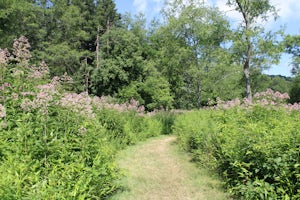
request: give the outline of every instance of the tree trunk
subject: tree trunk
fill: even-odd
[[[239,0],[236,0],[236,2],[243,16],[245,24],[245,30],[247,47],[246,58],[243,68],[246,81],[246,97],[251,103],[252,101],[251,83],[250,68],[250,62],[252,54],[252,48],[251,39],[248,32],[248,31],[252,29],[250,28],[251,22],[249,18],[249,13],[244,8]]]
[[[250,72],[249,63],[248,66],[245,66],[247,64],[245,63],[244,68],[244,72],[246,83],[246,97],[251,103],[252,101],[252,96],[251,85],[251,81]]]
[[[244,65],[244,73],[246,81],[246,97],[251,103],[252,101],[252,97],[251,84],[250,67],[250,61],[252,53],[252,47],[251,42],[249,36],[247,36],[246,39],[248,45],[247,46],[247,50],[246,59]]]
[[[106,30],[108,34],[110,30],[110,22],[108,18],[107,20],[107,24],[106,27],[107,25],[106,29],[108,30]],[[107,56],[109,53],[109,40],[108,38],[106,42],[107,48]]]
[[[201,92],[202,92],[200,80],[198,80],[197,83],[197,108],[200,109],[201,107]]]
[[[99,65],[100,61],[99,53],[100,47],[99,49],[100,43],[100,39],[99,35],[100,31],[100,26],[98,25],[97,31],[96,46],[96,69],[99,69]]]

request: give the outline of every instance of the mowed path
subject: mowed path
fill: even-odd
[[[198,169],[194,164],[189,161],[191,159],[184,153],[180,152],[175,144],[176,137],[172,136],[165,136],[149,140],[145,142],[128,148],[120,153],[118,161],[119,166],[125,171],[125,177],[120,183],[125,189],[111,198],[114,200],[218,200],[229,199],[227,195],[222,191],[220,182],[208,175],[207,171]]]

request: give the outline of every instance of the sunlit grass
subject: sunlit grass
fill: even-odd
[[[124,187],[115,196],[111,197],[111,200],[123,200],[137,199],[141,200],[146,199],[161,199],[182,200],[186,199],[217,200],[229,199],[228,195],[223,192],[221,182],[216,178],[215,178],[206,170],[197,168],[195,164],[190,162],[190,158],[187,154],[180,151],[175,143],[175,136],[164,136],[147,141],[131,147],[120,153],[119,156],[118,162],[121,168],[125,170],[125,177],[119,182]]]

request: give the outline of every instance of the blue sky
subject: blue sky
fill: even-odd
[[[300,0],[271,0],[271,2],[278,9],[278,13],[280,17],[277,21],[270,21],[264,24],[267,29],[274,30],[278,30],[281,26],[285,26],[285,32],[293,35],[300,34]],[[164,3],[164,0],[115,0],[116,6],[119,12],[123,14],[126,12],[132,13],[130,14],[144,13],[148,21],[159,15],[159,12],[162,7]],[[290,71],[291,67],[289,64],[291,60],[289,55],[283,54],[279,65],[273,66],[268,70],[264,73],[275,75],[280,74],[280,75],[289,76],[291,75]],[[208,5],[215,6],[219,7],[220,10],[225,11],[229,19],[233,24],[241,20],[240,14],[234,11],[226,5],[226,0],[204,0]],[[198,1],[204,1],[200,0]]]

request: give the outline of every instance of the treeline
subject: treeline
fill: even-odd
[[[27,37],[31,45],[31,65],[37,64],[43,59],[49,67],[52,76],[62,75],[66,72],[73,78],[74,84],[71,89],[79,92],[86,91],[91,94],[99,96],[112,96],[124,102],[134,98],[144,105],[147,110],[166,108],[193,109],[206,105],[209,100],[219,98],[227,100],[237,97],[249,96],[249,89],[245,93],[246,83],[250,85],[247,69],[247,47],[251,47],[251,61],[249,58],[249,74],[251,74],[251,89],[253,93],[263,91],[269,88],[282,92],[290,92],[293,101],[299,101],[299,76],[290,80],[280,76],[272,77],[262,74],[262,70],[269,67],[278,61],[281,53],[285,51],[294,55],[294,73],[298,74],[299,46],[299,36],[287,36],[285,42],[277,42],[276,37],[285,37],[282,31],[272,33],[266,31],[261,27],[245,30],[242,25],[234,31],[230,26],[229,22],[225,15],[216,8],[190,0],[188,5],[179,0],[167,3],[162,10],[163,20],[159,21],[153,21],[148,25],[143,15],[138,15],[133,17],[128,14],[122,16],[117,11],[113,0],[4,0],[0,2],[1,7],[0,18],[0,48],[10,47],[14,40],[22,35]],[[254,20],[273,9],[263,5],[270,5],[268,0],[265,4],[257,4],[248,9],[263,11],[259,13],[250,12],[246,13]],[[236,1],[229,1],[233,7]]]

